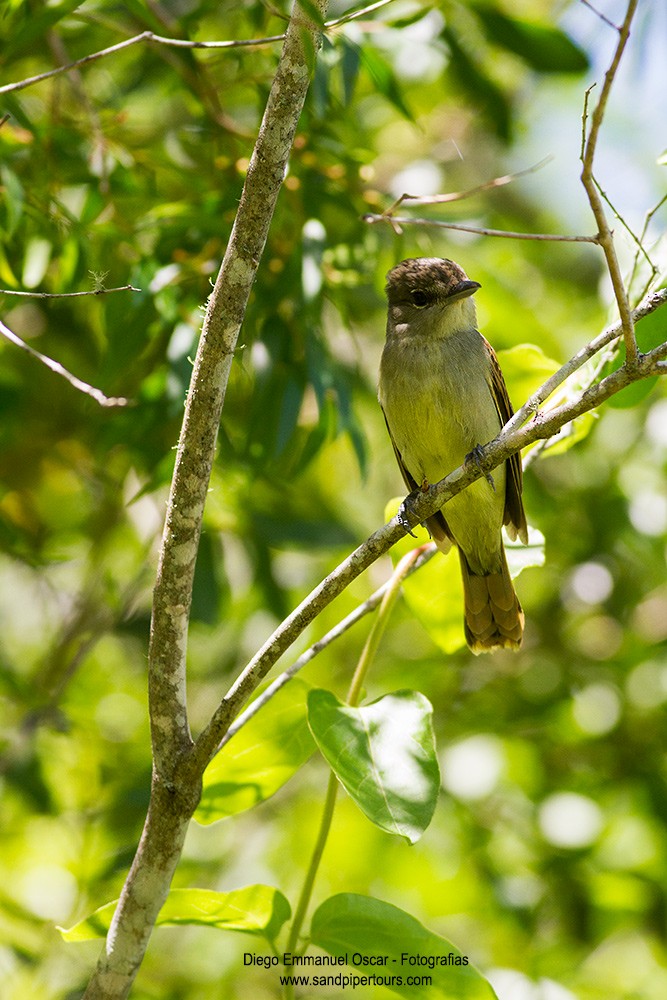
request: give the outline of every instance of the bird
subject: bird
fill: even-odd
[[[404,259],[387,273],[386,293],[388,302],[386,340],[380,362],[378,397],[401,474],[409,491],[424,490],[476,455],[479,447],[496,437],[513,412],[506,385],[494,350],[478,329],[473,295],[481,288],[456,262],[444,258],[424,257]],[[425,522],[437,547],[446,554],[454,543],[458,551],[464,594],[464,633],[469,649],[476,654],[502,649],[519,650],[523,638],[524,614],[510,577],[502,536],[503,524],[511,540],[529,541],[522,499],[522,465],[518,452],[487,477],[477,479]]]

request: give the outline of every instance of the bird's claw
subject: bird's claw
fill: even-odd
[[[490,472],[484,472],[482,469],[482,460],[484,456],[483,447],[478,443],[466,457],[465,462],[472,462],[483,475],[495,493],[495,485],[494,480]]]
[[[412,505],[423,490],[417,489],[406,496],[400,505],[397,514],[397,518],[402,528],[413,538],[417,538],[411,528],[415,526],[419,523],[412,511]]]

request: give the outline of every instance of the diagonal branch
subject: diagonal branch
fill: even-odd
[[[339,638],[363,617],[376,609],[383,599],[391,584],[390,578],[383,584],[367,599],[341,620],[302,654],[284,671],[242,712],[238,715],[225,734],[218,749],[219,750],[231,740],[233,736],[301,670],[309,663],[324,649]],[[418,557],[405,573],[405,577],[410,576],[438,553],[434,544],[423,546]]]
[[[512,430],[521,426],[561,384],[603,348],[622,336],[622,324],[618,322],[609,326],[598,336],[582,348],[541,386],[515,413],[506,426],[506,430]],[[662,289],[647,295],[632,312],[633,323],[638,321],[661,306],[667,303],[667,289]]]
[[[102,407],[122,407],[129,405],[129,400],[123,397],[108,397],[99,389],[83,381],[73,374],[61,364],[31,347],[0,320],[0,335],[13,344],[21,349],[40,362],[52,371],[66,380],[72,387],[94,399]],[[71,293],[75,294],[96,294],[94,293]]]
[[[547,411],[536,412],[536,408],[564,378],[584,362],[576,355],[577,364],[563,366],[517,413],[496,438],[482,449],[480,461],[465,463],[412,500],[410,512],[412,526],[422,523],[446,502],[481,476],[491,471],[512,455],[536,441],[550,438],[571,420],[598,407],[606,400],[626,386],[648,377],[667,373],[667,342],[647,354],[641,355],[634,366],[625,364],[593,386],[589,386],[562,404]],[[392,547],[407,531],[405,524],[395,517],[374,533],[327,576],[280,625],[244,669],[223,699],[207,727],[196,741],[194,755],[199,767],[204,767],[215,753],[236,716],[272,667],[311,622],[355,579],[369,566]],[[667,303],[667,289],[647,297],[636,312],[646,315]],[[597,350],[620,335],[619,325],[608,329],[592,342]],[[531,413],[534,418],[525,424]]]
[[[244,669],[223,699],[207,727],[196,741],[194,756],[198,767],[204,767],[216,752],[234,718],[272,667],[311,622],[359,575],[398,541],[406,532],[405,524],[396,517],[376,531],[315,588],[269,638]],[[552,410],[538,413],[524,427],[506,426],[497,437],[483,448],[480,462],[467,462],[412,500],[410,524],[415,527],[479,477],[491,471],[512,455],[536,441],[550,438],[568,422],[593,409],[628,385],[645,378],[667,373],[667,342],[647,354],[640,357],[634,366],[625,365]],[[650,312],[667,302],[666,296],[654,296]],[[523,419],[530,411],[522,407]]]

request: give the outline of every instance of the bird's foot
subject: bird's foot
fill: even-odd
[[[490,472],[483,472],[482,467],[482,460],[484,456],[484,452],[483,447],[478,443],[465,458],[465,463],[472,462],[483,475],[495,493],[495,485],[494,480]]]
[[[414,538],[417,537],[411,529],[420,523],[413,511],[413,504],[419,497],[424,490],[424,483],[422,486],[407,495],[400,505],[397,514],[397,518],[400,524],[408,534]],[[428,484],[425,480],[426,488],[428,488]]]

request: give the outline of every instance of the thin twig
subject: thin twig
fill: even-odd
[[[614,216],[623,227],[631,239],[636,244],[638,254],[644,257],[654,276],[658,270],[651,260],[642,242],[642,236],[637,236],[629,224],[616,208],[607,194],[602,188],[596,178],[595,183],[598,191],[601,197],[611,211]],[[631,285],[631,277],[628,284]]]
[[[221,741],[217,751],[222,749],[257,712],[262,708],[300,671],[328,646],[339,638],[355,624],[379,605],[392,581],[388,580],[365,601],[344,618],[300,656],[295,662],[275,679],[234,721]],[[418,559],[411,564],[404,576],[409,576],[428,562],[437,552],[435,545],[423,546]]]
[[[362,216],[362,221],[371,224],[386,222],[398,229],[399,233],[401,225],[409,225],[430,226],[471,233],[479,235],[512,239],[557,242],[579,242],[599,244],[600,240],[598,236],[591,236],[556,234],[536,234],[499,230],[445,222],[438,220],[406,218],[369,213]]]
[[[371,4],[364,8],[344,15],[336,19],[326,22],[325,27],[328,29],[336,28],[349,22],[363,17],[370,13],[387,5],[394,0],[378,0],[378,2]]]
[[[141,42],[148,42],[173,47],[193,49],[229,49],[264,45],[284,40],[284,34],[254,39],[211,41],[193,41],[185,39],[176,39],[160,36],[150,31],[145,31],[130,38],[66,64],[14,83],[0,87],[0,94],[22,90],[32,85],[113,54]]]
[[[599,98],[591,116],[590,128],[587,134],[588,105],[591,90],[587,91],[582,119],[582,167],[581,180],[588,197],[589,203],[597,224],[599,241],[604,253],[619,311],[626,350],[627,363],[631,366],[637,363],[638,353],[631,311],[613,240],[613,234],[608,225],[601,196],[594,175],[594,161],[598,139],[611,89],[630,33],[630,27],[639,0],[629,0],[624,20],[619,32],[618,42],[602,86]]]
[[[619,25],[617,25],[596,8],[587,0],[581,0],[582,4],[587,7],[601,20],[610,27],[616,31],[620,31]]]
[[[658,270],[655,264],[651,261],[643,247],[651,221],[659,210],[667,201],[667,193],[658,202],[655,206],[646,213],[643,226],[639,238],[639,242],[643,253],[650,265],[651,270],[643,289],[640,293],[640,298],[646,294]],[[639,265],[639,251],[637,251],[634,258],[632,270],[628,283],[629,289],[632,289]]]
[[[96,296],[126,291],[140,292],[142,290],[131,285],[126,285],[113,288],[96,288],[91,290],[66,293],[55,293],[23,291],[6,289],[0,289],[0,294],[6,295],[45,299],[58,298],[69,298],[87,296]]]
[[[262,46],[285,41],[285,33],[250,39],[195,41],[188,39],[177,39],[159,35],[151,31],[147,30],[130,38],[66,64],[25,79],[0,87],[0,94],[18,91],[63,73],[77,68],[120,51],[141,42],[149,42],[154,44],[185,49],[216,50],[227,50]],[[336,28],[388,4],[393,0],[381,0],[361,10],[325,23],[325,29]]]
[[[0,335],[16,346],[20,348],[39,361],[56,374],[64,378],[72,387],[94,399],[102,407],[123,407],[129,405],[130,401],[123,397],[108,397],[99,389],[79,379],[58,362],[37,351],[30,346],[0,320]]]
[[[549,155],[536,164],[526,169],[498,177],[463,191],[431,196],[421,196],[404,193],[387,209],[381,214],[385,217],[391,218],[396,210],[405,202],[409,201],[416,205],[428,205],[449,203],[470,198],[479,193],[511,183],[518,178],[537,171],[553,159]]]
[[[420,546],[406,553],[398,563],[387,583],[378,616],[374,621],[359,658],[347,694],[346,703],[351,706],[358,705],[368,671],[375,657],[381,638],[385,631],[403,581],[420,559],[426,546]],[[319,831],[298,901],[286,948],[287,951],[293,952],[297,949],[302,925],[309,907],[315,881],[332,823],[338,786],[338,781],[335,773],[332,769]]]

